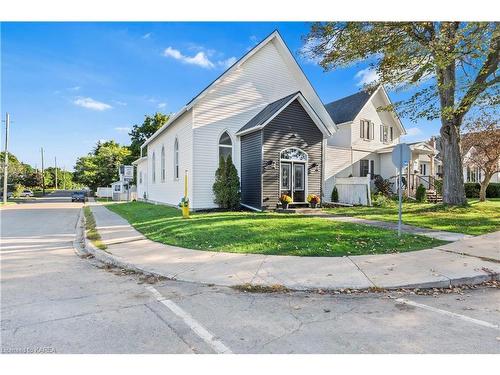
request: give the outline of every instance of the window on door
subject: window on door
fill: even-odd
[[[303,164],[294,164],[294,190],[299,191],[303,191],[304,189],[305,175],[304,176],[305,165]]]
[[[291,189],[291,164],[287,163],[282,163],[281,166],[281,190],[286,191],[292,190]]]
[[[424,163],[420,164],[420,174],[425,176],[426,174],[427,176],[427,171],[426,164],[422,164]]]

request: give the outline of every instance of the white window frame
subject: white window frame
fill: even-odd
[[[174,179],[177,180],[178,180],[180,175],[179,158],[179,144],[177,136],[174,141],[174,158],[173,156],[174,162]]]
[[[166,180],[166,168],[165,151],[165,147],[166,146],[162,145],[161,154],[161,181],[163,184]]]
[[[374,123],[369,120],[365,119],[361,119],[360,122],[360,138],[366,141],[370,141],[374,139]]]
[[[234,141],[231,135],[227,129],[226,129],[220,133],[218,138],[217,141],[217,165],[218,165],[220,158],[220,147],[229,148],[231,149],[231,153],[230,153],[232,161],[233,161],[234,164],[234,154],[233,156],[234,148],[233,150],[234,145]],[[229,138],[231,141],[231,145],[224,145],[220,143],[222,137],[226,132],[229,137]]]

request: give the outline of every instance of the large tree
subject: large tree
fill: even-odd
[[[466,155],[465,163],[469,166],[479,168],[483,173],[483,178],[480,182],[480,201],[486,201],[486,191],[492,177],[496,173],[500,173],[500,128],[497,121],[489,115],[484,115],[476,119],[467,123],[465,127],[468,131],[463,137],[463,150]]]
[[[498,104],[498,70],[500,39],[500,33],[497,23],[471,22],[329,22],[313,24],[309,33],[305,38],[305,54],[319,60],[320,65],[326,70],[350,65],[357,62],[364,61],[369,63],[377,78],[375,84],[384,84],[391,88],[414,89],[412,96],[407,100],[395,103],[393,107],[384,109],[398,110],[402,116],[408,116],[412,119],[422,118],[431,119],[440,118],[443,162],[443,203],[456,205],[466,203],[463,181],[460,132],[464,117],[475,104],[492,105]]]
[[[102,143],[98,142],[93,150],[88,155],[78,158],[75,166],[74,179],[75,182],[88,187],[95,192],[98,186],[108,186],[113,182],[118,180],[118,167],[123,164],[130,154],[129,147],[121,146],[113,141],[107,141]]]
[[[131,152],[128,161],[130,162],[135,160],[140,157],[140,148],[143,143],[151,136],[162,126],[169,120],[170,115],[157,112],[152,116],[146,115],[143,123],[139,125],[135,124],[129,134],[131,138],[131,143],[129,147]]]

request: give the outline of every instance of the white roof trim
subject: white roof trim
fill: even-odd
[[[298,99],[302,106],[306,111],[311,118],[322,133],[327,137],[332,135],[331,131],[322,121],[308,102],[302,94],[299,92],[295,95],[275,113],[261,125],[236,133],[237,136],[240,136],[254,132],[262,129],[268,124],[276,117],[295,100]]]
[[[140,146],[141,148],[145,147],[183,114],[189,110],[215,86],[231,72],[238,68],[263,47],[274,39],[279,44],[276,46],[281,47],[282,56],[287,58],[291,64],[291,67],[295,67],[296,72],[301,79],[303,85],[305,85],[318,100],[321,104],[321,108],[317,110],[324,113],[318,114],[326,126],[333,128],[328,130],[332,135],[337,129],[337,127],[324,107],[321,100],[295,59],[288,48],[277,30],[276,30],[265,39],[251,50],[238,61],[229,68],[220,76],[202,91],[178,112],[169,119],[169,121],[160,128]]]
[[[142,156],[144,157],[141,157],[135,160],[130,164],[135,165],[136,165],[142,162],[147,160],[147,156]]]

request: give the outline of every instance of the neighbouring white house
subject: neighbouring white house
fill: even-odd
[[[389,178],[397,174],[390,153],[405,131],[401,122],[392,112],[376,110],[391,103],[384,88],[380,87],[371,93],[363,91],[332,103],[324,105],[278,32],[274,31],[190,101],[141,146],[141,157],[133,163],[136,167],[138,199],[175,206],[184,194],[184,172],[189,174],[188,193],[191,208],[195,210],[216,208],[212,188],[220,156],[231,156],[241,179],[241,204],[249,209],[264,210],[277,208],[279,195],[285,193],[291,196],[295,204],[306,204],[307,194],[316,194],[329,201],[336,177],[361,177],[376,174]],[[435,151],[430,146],[415,144],[412,149],[415,162],[422,155],[434,156]],[[408,175],[414,174],[410,167]]]

